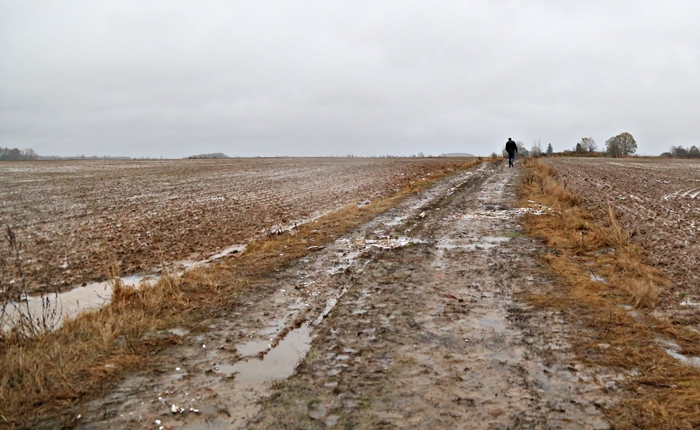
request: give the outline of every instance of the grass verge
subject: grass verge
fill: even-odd
[[[556,216],[526,216],[525,225],[530,236],[542,240],[551,250],[541,259],[560,282],[545,294],[529,295],[528,300],[538,307],[562,311],[572,323],[580,327],[572,348],[580,361],[591,365],[615,369],[627,376],[622,386],[623,399],[605,412],[616,429],[660,428],[700,429],[700,369],[682,364],[667,354],[660,340],[678,343],[684,354],[700,356],[700,334],[656,317],[651,312],[655,305],[659,290],[671,282],[664,274],[651,266],[643,252],[629,242],[627,234],[619,224],[613,210],[593,214],[579,206],[579,198],[556,181],[556,171],[542,160],[529,160],[524,164],[526,171],[519,192],[522,205],[538,204],[553,208]]]
[[[288,232],[253,241],[242,255],[230,258],[212,265],[187,272],[183,277],[165,276],[153,286],[136,289],[115,285],[112,301],[98,311],[84,313],[66,323],[57,330],[28,339],[9,335],[0,339],[0,426],[7,428],[40,427],[58,422],[69,427],[76,424],[75,406],[82,400],[98,395],[131,370],[145,367],[159,351],[180,341],[178,337],[170,334],[167,329],[177,326],[198,330],[198,323],[208,318],[222,316],[236,305],[242,295],[264,282],[265,277],[311,252],[309,247],[322,246],[342,236],[417,192],[428,188],[438,181],[455,172],[454,167],[436,171],[427,179],[410,184],[394,194],[361,207],[351,205]],[[457,171],[473,167],[482,161],[474,161],[460,165]]]

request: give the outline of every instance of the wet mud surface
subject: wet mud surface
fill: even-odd
[[[164,351],[153,359],[150,369],[131,376],[105,396],[80,407],[79,428],[175,429],[312,428],[571,428],[608,429],[603,412],[615,402],[618,376],[575,363],[568,349],[569,326],[560,314],[532,310],[521,298],[522,294],[547,289],[549,282],[534,261],[542,246],[519,235],[518,218],[523,211],[513,207],[519,169],[508,169],[503,163],[465,172],[411,198],[353,232],[270,277],[269,282],[246,297],[237,309],[203,323],[198,332],[174,331],[183,344]]]

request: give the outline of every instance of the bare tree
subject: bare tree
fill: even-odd
[[[38,156],[36,152],[32,148],[21,150],[14,148],[13,149],[7,148],[0,148],[0,160],[9,160],[13,161],[22,160],[36,160]]]
[[[531,155],[538,157],[542,155],[543,153],[541,145],[541,141],[539,139],[534,141],[533,145],[531,148]]]
[[[593,138],[591,137],[585,137],[581,139],[581,143],[586,152],[595,152],[597,149],[597,144]]]
[[[672,146],[671,151],[661,154],[662,156],[666,156],[680,158],[700,158],[700,150],[694,145],[687,149],[682,146]]]
[[[524,142],[520,141],[516,141],[517,150],[517,154],[522,157],[526,157],[530,155],[530,153],[525,146]]]
[[[597,145],[595,141],[592,137],[584,137],[575,145],[574,151],[581,154],[591,152],[595,152],[597,149]]]

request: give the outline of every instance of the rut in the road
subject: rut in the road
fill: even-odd
[[[515,174],[507,169],[490,170],[433,205],[421,219],[408,221],[399,227],[399,233],[410,235],[411,245],[389,250],[375,250],[363,256],[364,265],[356,265],[346,272],[351,286],[316,337],[310,352],[293,377],[279,385],[266,403],[255,428],[321,428],[334,425],[350,428],[608,428],[600,413],[607,401],[597,385],[584,383],[573,366],[567,371],[566,356],[555,352],[566,347],[563,338],[555,333],[565,329],[555,315],[529,315],[528,308],[513,301],[513,295],[540,282],[532,257],[538,250],[528,239],[518,238],[518,223],[513,211]]]
[[[537,270],[533,258],[542,248],[519,234],[517,214],[523,212],[513,208],[518,170],[496,164],[459,174],[410,199],[324,249],[271,276],[268,284],[247,298],[233,315],[209,321],[201,334],[183,335],[183,345],[164,352],[158,373],[145,373],[129,378],[108,397],[92,402],[86,409],[84,428],[142,428],[146,424],[184,429],[283,428],[607,428],[600,411],[611,401],[600,388],[614,388],[613,376],[599,374],[594,384],[590,371],[567,361],[566,325],[554,314],[536,313],[515,300],[519,292],[539,288],[547,282]],[[285,377],[294,370],[294,375],[273,384],[266,377]],[[296,353],[302,360],[295,370]]]

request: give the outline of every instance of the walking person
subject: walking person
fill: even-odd
[[[514,163],[515,153],[518,151],[516,143],[509,137],[505,147],[506,152],[508,153],[509,167],[513,167]]]

